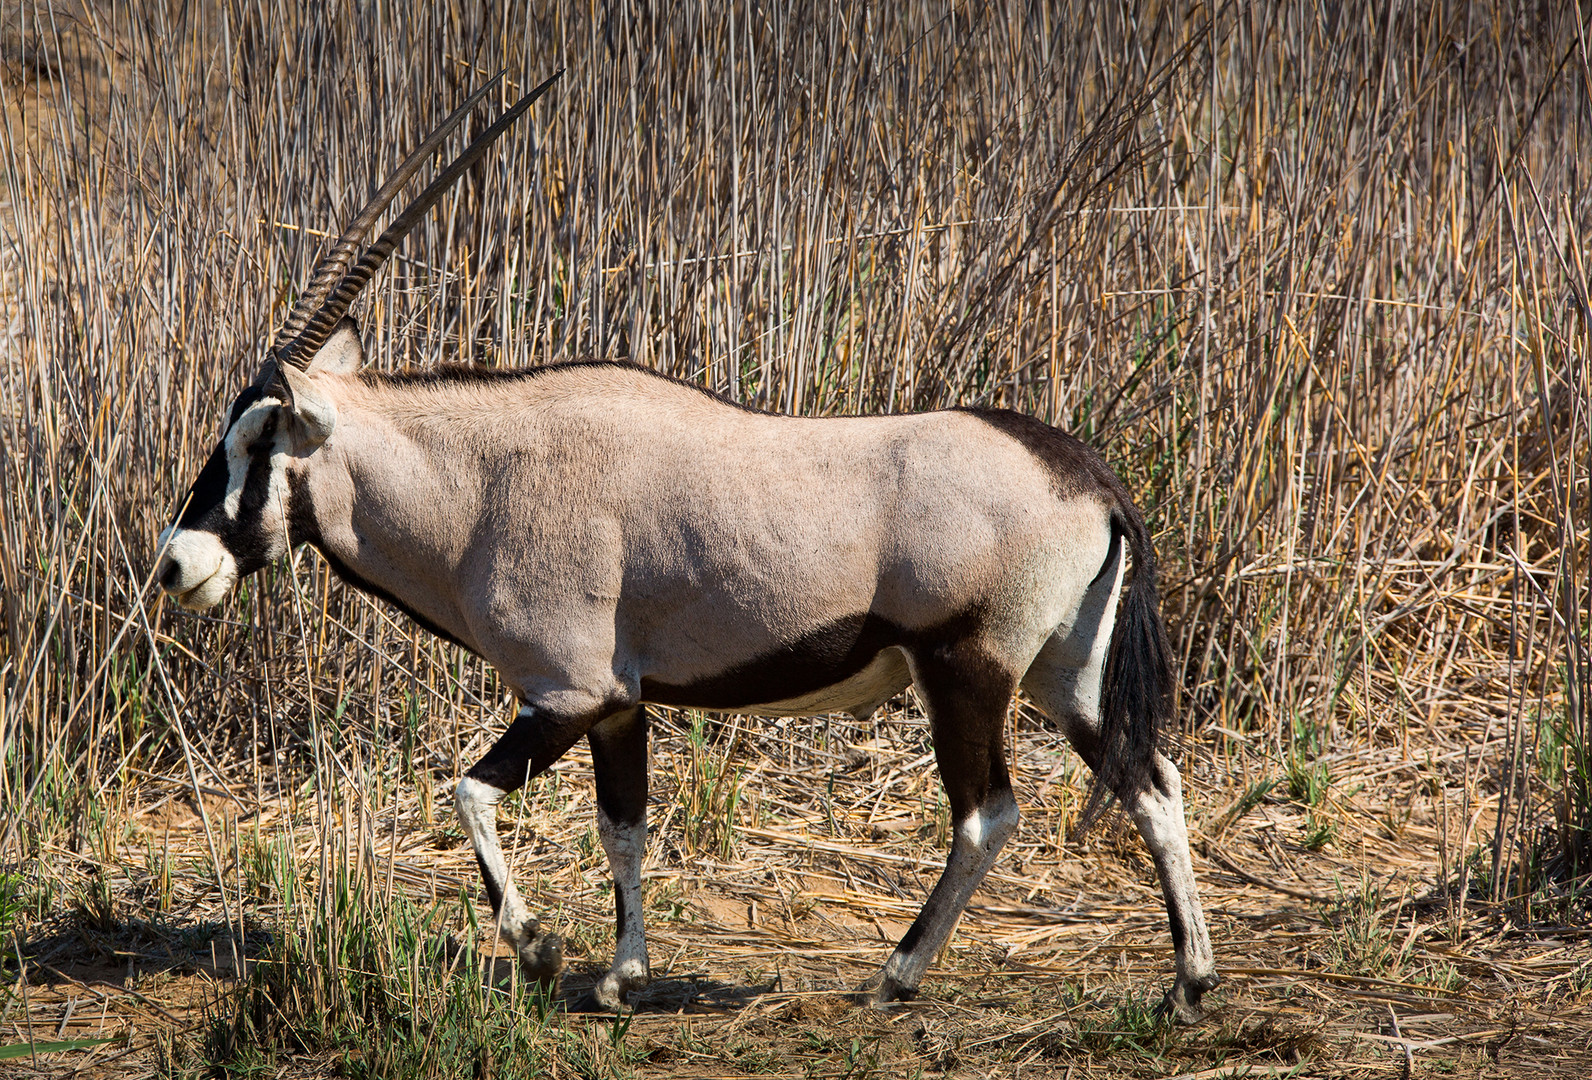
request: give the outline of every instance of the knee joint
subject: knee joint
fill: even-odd
[[[646,829],[645,818],[635,822],[614,822],[600,806],[597,815],[598,832],[601,843],[610,860],[640,860],[645,846]]]
[[[456,810],[463,819],[472,822],[483,814],[490,813],[505,793],[498,788],[469,776],[464,776],[457,784],[455,790],[455,800]]]
[[[995,849],[1003,845],[1017,829],[1019,818],[1019,810],[1015,799],[1009,791],[991,798],[972,812],[956,826],[956,835],[960,839],[980,849]]]

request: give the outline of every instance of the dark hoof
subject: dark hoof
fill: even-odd
[[[552,990],[556,990],[560,976],[565,966],[562,938],[551,934],[535,936],[518,950],[523,973],[529,978]]]
[[[1207,1014],[1200,1004],[1204,993],[1215,988],[1221,981],[1219,976],[1214,972],[1196,979],[1188,980],[1179,979],[1166,994],[1157,1012],[1159,1018],[1179,1024],[1192,1025],[1201,1021]]]
[[[909,1001],[916,997],[917,988],[906,986],[895,979],[886,975],[881,971],[872,976],[857,988],[850,997],[857,1005],[875,1008],[885,1007],[893,1003]]]

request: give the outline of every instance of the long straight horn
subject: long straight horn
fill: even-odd
[[[401,164],[358,214],[316,266],[310,283],[277,333],[272,345],[272,353],[283,349],[300,333],[345,271],[361,243],[380,215],[429,157],[483,97],[502,80],[504,72],[499,72],[445,119]]]
[[[336,288],[310,320],[298,337],[287,346],[283,356],[313,356],[374,274],[385,262],[396,246],[456,181],[483,156],[486,151],[563,73],[561,69],[529,92],[487,129],[397,217],[342,278]]]

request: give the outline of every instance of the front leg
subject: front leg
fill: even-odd
[[[598,829],[613,877],[616,914],[616,945],[613,965],[592,990],[592,1004],[604,1010],[617,1011],[622,1007],[626,993],[645,987],[651,978],[643,921],[641,870],[646,841],[646,808],[648,793],[648,737],[645,707],[639,706],[610,717],[591,728],[587,735],[593,757],[598,809]]]
[[[495,807],[502,797],[546,770],[593,725],[595,717],[562,717],[525,705],[507,731],[457,785],[456,804],[462,825],[471,840],[497,922],[497,932],[513,946],[528,976],[555,988],[564,964],[562,939],[541,932],[539,922],[525,907],[511,877],[499,843]]]

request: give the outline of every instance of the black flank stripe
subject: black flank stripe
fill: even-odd
[[[885,648],[903,643],[906,636],[900,628],[872,614],[855,614],[835,620],[778,649],[722,673],[687,686],[675,686],[646,678],[641,679],[641,699],[652,703],[722,710],[729,710],[796,698],[842,681],[861,671]]]
[[[983,612],[975,606],[935,626],[912,631],[872,613],[843,616],[789,643],[717,675],[681,687],[644,677],[641,681],[641,700],[656,704],[728,711],[797,698],[841,682],[860,672],[884,650],[897,645],[924,651],[962,640],[972,634],[983,620]]]

